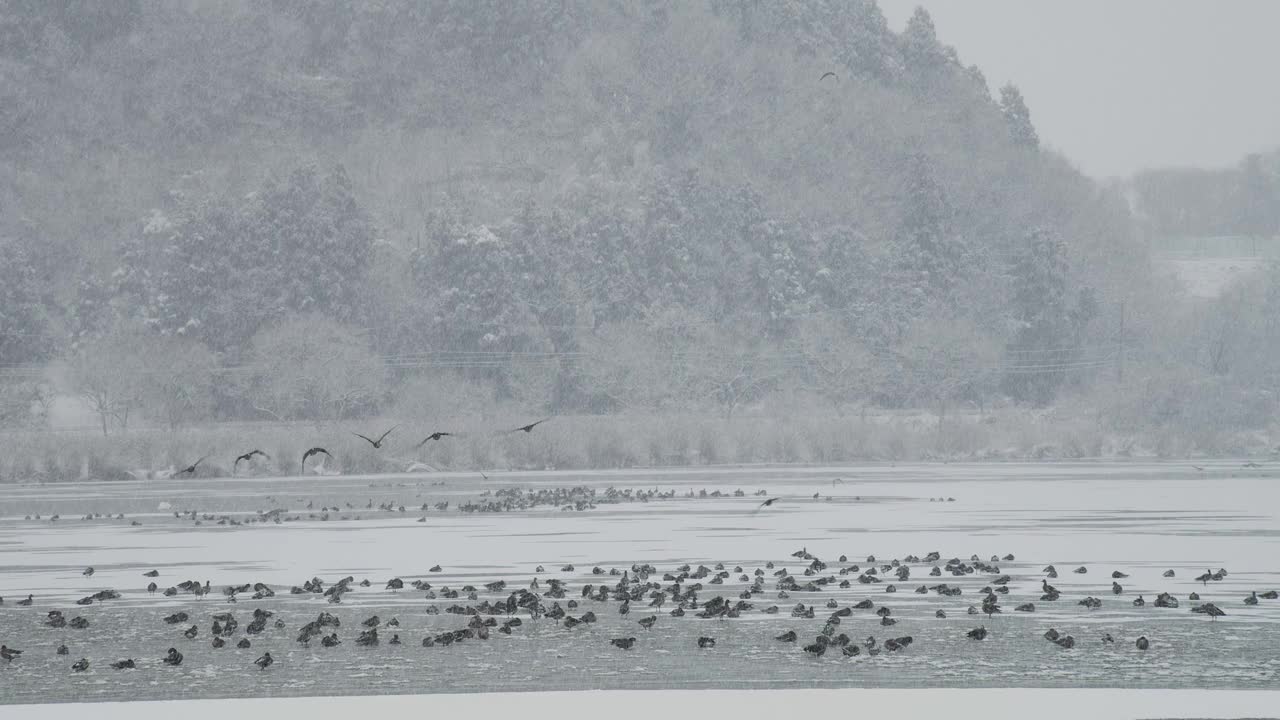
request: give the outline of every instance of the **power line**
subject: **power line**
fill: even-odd
[[[436,353],[382,356],[348,364],[351,369],[393,369],[397,370],[436,369],[468,370],[505,369],[516,367],[550,367],[588,363],[595,358],[591,352],[564,352],[444,351]],[[662,360],[693,362],[719,362],[779,370],[805,370],[813,368],[814,356],[802,353],[722,353],[709,349],[701,350],[663,352]],[[1023,361],[978,365],[957,361],[929,364],[940,371],[967,369],[979,372],[1001,372],[1013,374],[1044,374],[1108,366],[1116,360],[1116,353],[1101,356],[1083,357],[1064,362]],[[250,362],[213,368],[209,371],[215,376],[237,376],[272,370],[273,362]],[[45,377],[45,367],[36,365],[13,365],[0,368],[0,377],[38,379]],[[147,370],[130,373],[135,377],[160,377],[176,374],[166,370]],[[881,363],[903,362],[911,359],[886,355],[881,357]],[[899,371],[917,374],[929,371],[907,367]],[[853,373],[858,368],[848,368]]]

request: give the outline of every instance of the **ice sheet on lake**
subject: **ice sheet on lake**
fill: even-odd
[[[1280,646],[1280,602],[1243,606],[1248,591],[1280,587],[1276,566],[1280,488],[1270,474],[1223,462],[1199,471],[1184,465],[1108,463],[926,465],[493,475],[489,482],[465,475],[351,477],[31,486],[14,488],[0,503],[0,639],[29,653],[5,671],[6,702],[101,699],[615,688],[742,688],[920,686],[1205,687],[1276,688],[1280,662],[1268,648]],[[778,601],[771,591],[737,621],[662,618],[650,633],[599,603],[600,624],[570,631],[549,621],[531,622],[509,637],[432,649],[418,647],[422,636],[460,625],[456,616],[427,616],[421,592],[383,590],[389,577],[426,578],[437,587],[504,579],[514,586],[527,584],[538,564],[576,589],[592,579],[590,567],[653,563],[663,572],[685,562],[758,567],[771,560],[798,573],[803,564],[788,555],[803,546],[829,562],[844,553],[852,562],[940,551],[944,558],[1016,554],[1001,570],[1014,576],[1004,614],[987,623],[993,638],[976,645],[963,634],[983,620],[964,615],[987,578],[965,578],[962,598],[911,593],[917,584],[938,582],[919,564],[894,596],[861,584]],[[575,485],[678,489],[674,500],[599,506],[583,513],[544,508],[515,513],[477,514],[417,510],[422,503],[457,502],[508,485],[539,487]],[[891,605],[899,622],[888,636],[871,615],[859,614],[841,628],[854,638],[914,635],[911,650],[872,659],[814,658],[770,638],[788,628],[812,636],[821,626],[826,600],[849,604],[865,597]],[[188,578],[222,585],[262,581],[283,590],[315,575],[330,581],[351,574],[374,585],[351,593],[337,609],[314,598],[283,595],[261,603],[150,596],[142,571],[159,569],[161,587]],[[230,609],[245,617],[257,605],[276,610],[288,629],[263,633],[251,650],[211,650],[206,636],[190,642],[158,618],[184,608],[206,632],[209,614]],[[329,519],[234,527],[193,524],[153,510],[163,500],[177,509],[219,514],[284,507],[307,516],[306,504],[352,506]],[[399,617],[405,646],[356,649],[350,627],[373,612]],[[342,616],[344,645],[329,651],[295,644],[296,628],[324,609]],[[93,621],[84,631],[50,630],[39,623],[46,609],[76,610]],[[1060,603],[1038,603],[1041,568],[1052,561],[1060,570]],[[1217,623],[1187,612],[1192,589],[1229,610]],[[1184,602],[1178,610],[1132,607],[1132,597],[1171,590]],[[1039,638],[1049,625],[1082,638],[1077,650],[1067,653]],[[72,601],[107,586],[125,593],[122,599],[80,609]],[[181,669],[157,668],[159,655],[174,644],[189,657]],[[798,600],[817,605],[818,620],[794,621],[785,611]],[[142,670],[118,674],[106,666],[118,657],[138,657]],[[618,651],[607,642],[622,633],[641,636],[635,652]],[[1204,589],[1191,578],[1222,566],[1231,573]],[[268,677],[250,664],[266,648],[278,658]],[[685,499],[684,492],[706,488],[746,496]],[[691,644],[701,633],[717,637],[716,650],[700,652]],[[1104,608],[1090,612],[1074,603],[1085,594],[1103,598]],[[69,678],[70,661],[91,656],[91,671]],[[1111,572],[1128,572],[1121,597],[1110,595]],[[79,520],[90,512],[125,513],[126,520]],[[1138,653],[1131,644],[1139,633],[1152,638],[1152,651]],[[55,657],[51,648],[65,639],[75,658]],[[758,512],[760,488],[781,501]],[[35,609],[12,606],[28,592],[40,599]],[[742,588],[735,578],[718,591],[733,599]],[[1036,601],[1035,614],[1013,613],[1013,605]],[[388,501],[406,513],[364,509]],[[774,601],[784,610],[773,617],[757,611]],[[1097,639],[1106,631],[1119,641],[1104,648]],[[1084,563],[1087,576],[1067,571]]]

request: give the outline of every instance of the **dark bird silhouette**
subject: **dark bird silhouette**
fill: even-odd
[[[186,474],[194,474],[198,466],[208,456],[203,456],[185,468],[175,473],[175,476]]]
[[[772,506],[780,498],[774,497],[776,498],[771,498],[765,501],[758,506],[757,512],[762,509],[766,507]]]
[[[83,672],[88,669],[90,664],[88,660],[84,658],[82,658],[71,666],[74,672]]]
[[[1135,644],[1137,649],[1146,651],[1149,647],[1149,643],[1148,639],[1144,636],[1140,636],[1137,640]]]
[[[522,431],[528,433],[529,433],[537,426],[548,421],[553,418],[548,417],[529,424],[522,426],[508,432],[513,433]]]
[[[376,440],[374,440],[358,433],[352,433],[356,436],[367,441],[376,449],[381,449],[384,439],[399,426],[394,426],[385,432]]]
[[[0,658],[10,662],[21,655],[23,651],[15,649],[9,648],[5,645],[0,645]]]
[[[1205,468],[1197,465],[1192,464],[1191,467],[1193,468],[1199,472],[1205,472]]]
[[[253,662],[253,663],[261,669],[265,669],[275,662],[269,651],[262,656]]]
[[[269,460],[271,459],[268,454],[258,449],[254,449],[236,458],[233,464],[233,471],[237,467],[239,462],[244,461],[251,461],[255,455],[260,455]]]
[[[117,670],[130,669],[136,669],[136,662],[132,659],[125,659],[111,663],[112,668]]]
[[[430,441],[438,441],[444,437],[452,436],[454,433],[440,431],[436,431],[429,435],[416,445],[415,448],[420,447]]]
[[[986,638],[989,632],[983,627],[971,630],[967,634],[967,636],[972,639],[978,640],[982,640]]]
[[[305,463],[307,459],[313,455],[319,454],[323,454],[332,459],[333,456],[325,449],[321,447],[314,447],[309,449],[303,454],[301,464],[301,470],[305,472]]]
[[[1192,609],[1192,612],[1196,612],[1200,614],[1205,614],[1210,616],[1212,620],[1216,620],[1216,617],[1223,616],[1226,614],[1225,612],[1212,603],[1206,603],[1203,605]]]
[[[909,636],[902,637],[885,640],[884,647],[891,652],[900,650],[905,648],[913,643],[913,638]]]
[[[828,645],[828,641],[826,637],[821,635],[817,637],[816,642],[805,646],[804,651],[817,657],[822,657],[826,652]]]
[[[176,666],[181,665],[183,658],[182,654],[174,648],[171,647],[163,659],[164,664],[172,666]]]
[[[838,76],[833,71],[829,71],[825,73],[820,77],[820,83],[828,77],[832,77],[838,79]]]
[[[636,638],[632,637],[626,638],[615,638],[610,641],[612,645],[621,649],[628,650],[634,646]]]

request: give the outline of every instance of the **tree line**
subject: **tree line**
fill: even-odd
[[[172,425],[219,419],[335,419],[391,411],[408,396],[442,384],[559,413],[700,408],[729,415],[776,393],[804,394],[841,412],[864,406],[947,408],[998,401],[1047,404],[1111,375],[1123,346],[1130,359],[1175,357],[1173,339],[1195,334],[1158,321],[1174,297],[1151,272],[1147,250],[1122,191],[1096,185],[1039,143],[1031,111],[1015,86],[992,91],[982,73],[940,40],[923,9],[895,33],[872,0],[761,4],[747,0],[622,4],[560,0],[440,2],[93,3],[8,3],[0,12],[0,209],[0,267],[0,364],[21,381],[5,385],[10,416],[23,415],[50,392],[28,369],[53,363],[63,388],[86,397],[108,431],[138,418]],[[1171,361],[1194,367],[1196,350]]]

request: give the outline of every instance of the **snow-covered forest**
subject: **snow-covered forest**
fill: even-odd
[[[75,398],[100,437],[235,422],[341,422],[374,417],[416,420],[486,414],[651,417],[819,417],[843,420],[912,411],[982,423],[1043,412],[1092,434],[1070,454],[1119,453],[1112,436],[1144,434],[1155,452],[1224,452],[1276,445],[1268,433],[1280,407],[1280,270],[1265,268],[1209,299],[1191,297],[1151,259],[1156,234],[1237,233],[1275,244],[1280,214],[1276,155],[1252,157],[1234,171],[1153,171],[1125,183],[1097,184],[1040,143],[1029,107],[1016,86],[995,87],[917,11],[901,32],[891,29],[873,0],[642,2],[571,0],[167,2],[73,0],[0,4],[0,421],[27,434],[48,428],[58,399]],[[986,436],[934,451],[976,452],[999,440]]]

